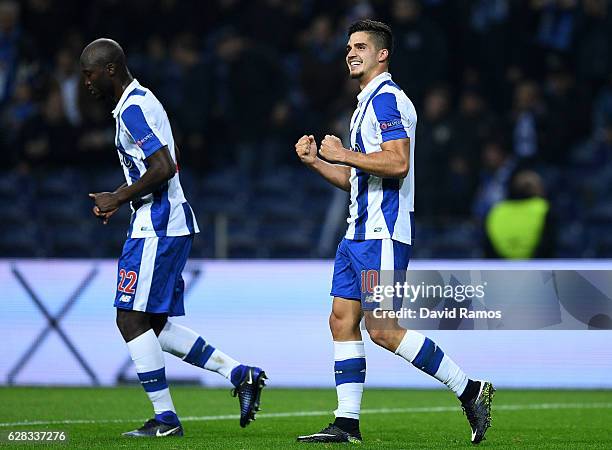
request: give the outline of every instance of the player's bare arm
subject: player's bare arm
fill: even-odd
[[[165,146],[149,156],[145,161],[147,165],[147,170],[141,178],[136,182],[129,186],[125,185],[114,192],[93,193],[89,195],[93,200],[100,213],[107,213],[118,209],[122,204],[149,194],[157,189],[165,182],[172,178],[176,172],[176,166],[171,156],[167,146]]]
[[[108,222],[110,218],[119,208],[114,209],[106,212],[102,212],[99,208],[98,206],[94,205],[92,210],[94,215],[100,219],[105,226]],[[127,186],[127,183],[123,183],[122,185],[115,190],[115,192],[120,189]]]
[[[320,155],[328,161],[333,163],[342,164],[359,169],[376,176],[384,178],[404,178],[408,174],[410,157],[410,138],[397,139],[388,141],[381,144],[381,151],[367,154],[344,148],[340,139],[335,136],[327,135],[321,143]]]
[[[307,166],[319,174],[331,184],[345,191],[350,191],[350,168],[345,166],[330,163],[318,157],[316,141],[312,135],[308,136],[304,135],[298,141],[295,146],[296,152],[301,161]]]

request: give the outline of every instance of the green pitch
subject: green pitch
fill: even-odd
[[[12,430],[66,430],[69,435],[69,443],[57,448],[110,448],[253,449],[334,448],[330,445],[295,443],[296,435],[316,432],[330,421],[335,404],[335,390],[265,389],[262,398],[262,411],[257,420],[244,430],[238,426],[237,400],[230,396],[229,390],[177,387],[172,388],[173,399],[184,424],[185,438],[175,438],[137,440],[120,437],[121,432],[139,427],[150,415],[150,406],[144,392],[138,387],[104,389],[74,388],[0,388],[0,435]],[[612,448],[612,391],[537,391],[499,390],[494,399],[493,424],[480,448]],[[362,430],[365,449],[446,448],[471,448],[468,426],[455,398],[448,391],[388,390],[366,389],[363,403]],[[49,448],[40,444],[30,444],[29,448]],[[26,421],[36,423],[29,425],[14,425]]]

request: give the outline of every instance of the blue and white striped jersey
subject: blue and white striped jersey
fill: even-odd
[[[115,143],[128,186],[139,180],[147,170],[145,159],[162,147],[167,146],[173,159],[176,163],[174,140],[167,115],[162,105],[151,91],[142,86],[134,79],[125,90],[113,112],[116,123]],[[184,195],[177,170],[176,175],[156,191],[143,197],[138,201],[131,202],[132,214],[128,238],[137,238],[169,236],[182,236],[200,232],[194,214]]]
[[[367,173],[359,169],[352,168],[350,178],[351,186],[347,239],[361,240],[390,238],[411,245],[414,237],[414,154],[417,117],[416,111],[411,101],[399,87],[393,82],[389,73],[385,72],[372,79],[358,95],[358,106],[351,119],[351,149],[368,154],[381,151],[381,144],[390,140],[410,137],[410,168],[406,177],[402,179],[381,178]]]

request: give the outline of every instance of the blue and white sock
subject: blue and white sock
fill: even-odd
[[[152,402],[156,420],[173,425],[180,423],[175,410],[166,380],[164,359],[162,349],[154,331],[151,329],[127,343],[130,354],[136,368],[137,374],[144,389]]]
[[[437,346],[434,342],[420,333],[411,330],[407,330],[395,353],[405,359],[424,372],[432,376],[443,383],[459,397],[464,391],[468,383],[468,377],[451,358],[444,354],[441,348]]]
[[[345,342],[334,342],[334,356],[335,362],[334,366],[336,387],[338,399],[338,407],[334,412],[336,418],[341,417],[359,420],[360,409],[366,372],[366,365],[364,345],[363,341],[347,341]]]
[[[168,321],[158,337],[162,350],[172,354],[195,366],[219,373],[236,385],[233,380],[237,377],[236,373],[241,372],[240,363],[209,344],[196,332],[186,327]]]

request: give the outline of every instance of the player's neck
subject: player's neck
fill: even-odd
[[[132,82],[134,79],[129,72],[115,87],[115,92],[114,94],[115,98],[115,102],[118,102],[126,89]]]
[[[382,68],[377,68],[376,70],[369,74],[364,74],[364,75],[360,80],[360,90],[362,90],[375,78],[381,74],[388,71],[388,67],[380,67]]]

